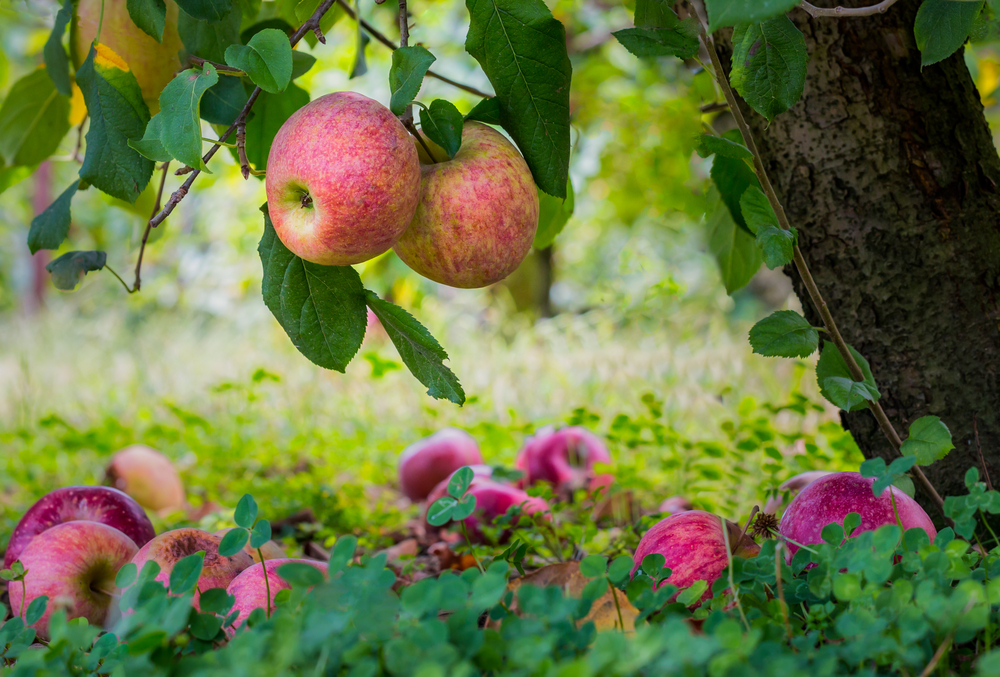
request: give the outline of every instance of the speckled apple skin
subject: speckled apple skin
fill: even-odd
[[[546,482],[552,485],[557,492],[587,486],[595,474],[593,468],[596,463],[611,464],[611,456],[603,441],[584,427],[575,426],[558,430],[543,428],[534,436],[528,439],[516,458],[515,467],[525,473],[518,485],[523,487],[539,482]],[[570,453],[572,449],[577,457],[578,464],[571,464]]]
[[[159,535],[140,549],[131,560],[140,571],[147,561],[156,561],[162,569],[155,579],[168,587],[171,570],[178,561],[199,551],[205,551],[203,569],[194,593],[193,602],[196,609],[200,609],[199,603],[200,593],[211,588],[227,588],[235,577],[253,564],[253,559],[243,549],[230,557],[222,557],[218,551],[221,538],[203,530],[192,528],[179,528]]]
[[[435,486],[463,466],[482,464],[483,460],[478,444],[473,437],[463,430],[452,428],[445,428],[407,447],[400,456],[399,467],[400,486],[403,492],[410,500],[416,502],[425,499]]]
[[[255,564],[242,572],[228,585],[227,592],[236,599],[233,609],[240,612],[233,624],[234,629],[240,627],[247,619],[252,611],[258,608],[267,609],[267,589],[270,588],[270,602],[273,611],[276,596],[279,591],[291,588],[289,584],[278,575],[277,569],[286,564],[294,562],[304,563],[313,566],[325,574],[329,566],[325,563],[311,560],[282,558],[265,561],[265,565]],[[264,579],[264,565],[267,572],[267,585]]]
[[[63,523],[76,520],[85,520],[103,523],[121,531],[140,547],[155,537],[154,528],[142,507],[133,499],[118,489],[100,486],[70,486],[54,490],[37,501],[22,517],[12,534],[5,553],[4,568],[9,568],[32,539],[46,530]]]
[[[854,533],[874,530],[886,525],[897,524],[890,494],[894,496],[900,520],[904,529],[923,528],[932,541],[936,536],[936,529],[926,512],[911,498],[899,489],[887,487],[878,498],[874,496],[872,490],[875,478],[864,478],[857,472],[840,472],[824,476],[807,485],[789,504],[782,517],[779,528],[780,533],[792,541],[806,545],[822,542],[821,531],[829,523],[842,523],[847,514],[855,512],[861,516],[860,525]],[[788,548],[792,555],[800,548],[789,541]]]
[[[269,152],[266,177],[266,190],[270,217],[279,239],[291,251],[303,259],[317,264],[344,266],[364,262],[389,250],[411,222],[420,196],[420,168],[417,153],[409,134],[395,116],[378,102],[353,92],[337,92],[319,98],[296,111],[279,130]],[[311,206],[303,206],[303,198],[307,194],[312,201]]]
[[[422,165],[421,199],[412,223],[393,249],[412,270],[436,282],[458,288],[479,288],[502,280],[514,271],[530,251],[538,224],[539,204],[537,191],[527,164],[516,148],[503,135],[482,123],[467,121],[463,127],[462,144],[454,159]],[[438,159],[444,157],[442,150],[434,148]]]
[[[68,619],[85,617],[91,625],[100,626],[104,622],[113,599],[107,592],[115,590],[115,580],[118,570],[134,556],[138,549],[133,540],[119,530],[98,522],[77,520],[52,527],[34,538],[22,552],[19,558],[27,571],[23,590],[20,583],[11,584],[8,589],[12,608],[16,610],[27,607],[35,599],[43,595],[49,596],[49,603],[44,614],[33,626],[42,638],[48,638],[49,617],[58,609],[65,609]]]

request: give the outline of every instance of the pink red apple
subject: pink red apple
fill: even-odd
[[[258,564],[261,560],[260,555],[262,552],[264,560],[273,560],[286,558],[287,556],[283,549],[276,543],[272,540],[268,540],[260,549],[260,553],[258,553],[258,549],[252,548],[249,542],[244,546],[243,550],[250,555],[254,562]],[[214,535],[220,538],[233,529],[231,527],[215,531]]]
[[[882,526],[897,524],[896,513],[893,509],[893,499],[902,529],[923,528],[932,541],[936,536],[936,529],[926,512],[911,498],[898,488],[889,486],[877,497],[873,495],[874,478],[865,478],[855,472],[837,472],[818,479],[808,485],[790,502],[781,519],[779,531],[788,541],[787,545],[791,555],[799,549],[797,544],[808,545],[824,542],[821,536],[823,527],[832,523],[842,524],[848,513],[858,513],[861,518],[860,524],[853,533],[875,530]]]
[[[161,453],[145,445],[137,444],[123,448],[114,454],[106,471],[106,475],[111,484],[136,500],[144,508],[158,512],[162,511],[181,510],[186,506],[185,492],[180,476],[170,459]]]
[[[466,122],[463,128],[461,147],[453,159],[448,160],[443,150],[433,146],[435,163],[425,154],[421,168],[421,198],[412,222],[395,246],[396,253],[414,271],[436,282],[454,287],[473,288],[483,287],[503,279],[516,269],[531,249],[538,223],[539,213],[538,194],[529,168],[515,146],[497,131],[479,122]]]
[[[477,443],[473,437],[466,432],[455,428],[445,428],[407,447],[400,456],[399,465],[399,473],[401,489],[406,496],[415,502],[423,500],[437,484],[463,466],[481,464],[483,460]]]
[[[744,558],[756,557],[760,549],[747,535],[742,537],[742,530],[734,523],[725,521],[713,514],[698,510],[691,510],[670,515],[654,525],[643,535],[635,552],[633,574],[637,571],[643,559],[650,554],[662,554],[665,559],[665,566],[671,569],[671,575],[655,587],[668,584],[685,589],[700,580],[708,582],[708,588],[702,596],[701,602],[711,598],[711,586],[727,567],[729,558],[726,548],[727,535],[722,529],[727,529],[732,555]]]
[[[76,520],[84,520],[102,523],[121,531],[140,547],[156,536],[153,527],[144,510],[135,500],[117,489],[99,486],[71,486],[54,490],[40,499],[24,514],[12,533],[4,558],[4,568],[9,568],[31,540],[48,529],[60,524]]]
[[[694,508],[691,502],[686,498],[682,496],[671,496],[662,501],[658,508],[658,513],[674,514],[693,510]]]
[[[47,638],[49,618],[58,609],[66,610],[68,619],[84,617],[90,624],[99,626],[104,622],[113,599],[117,571],[134,556],[138,549],[134,541],[122,532],[105,524],[82,520],[76,520],[53,526],[35,537],[20,554],[19,559],[26,570],[24,586],[16,582],[8,586],[11,607],[17,614],[39,596],[49,596],[46,613],[33,626],[41,637]]]
[[[299,562],[313,566],[325,574],[327,570],[327,564],[311,560],[299,559],[269,559],[263,564],[257,563],[240,573],[228,586],[227,592],[236,599],[233,609],[240,612],[232,626],[237,628],[245,622],[252,611],[258,608],[267,609],[267,589],[270,588],[270,605],[273,610],[277,592],[292,587],[278,575],[277,570],[285,564]],[[266,585],[264,577],[265,565],[268,579]]]
[[[596,475],[594,466],[599,463],[608,465],[611,461],[610,454],[601,439],[583,427],[568,427],[557,431],[548,426],[542,429],[534,436],[528,439],[516,458],[515,467],[524,473],[520,486],[544,482],[551,484],[557,493],[565,493],[581,488],[594,485]],[[607,477],[600,482],[606,483]]]
[[[140,571],[147,561],[155,561],[160,567],[160,572],[155,579],[168,586],[170,574],[177,562],[200,551],[205,551],[202,574],[198,581],[193,600],[195,608],[199,608],[200,593],[209,588],[226,588],[238,574],[252,565],[253,561],[249,554],[242,550],[229,557],[220,556],[218,549],[222,538],[211,533],[196,528],[180,528],[160,534],[140,549],[131,560]]]
[[[342,266],[361,263],[390,250],[410,223],[420,197],[420,164],[411,137],[397,118],[380,103],[354,92],[338,92],[318,98],[295,112],[282,126],[273,140],[267,162],[266,189],[270,217],[279,239],[294,254],[315,264]]]
[[[463,521],[472,541],[484,541],[484,535],[480,525],[490,525],[496,518],[505,514],[513,506],[520,506],[523,514],[529,515],[550,510],[545,499],[530,496],[524,491],[515,487],[497,482],[483,476],[475,476],[472,481],[465,495],[476,496],[476,507],[474,512]],[[501,542],[508,538],[509,534],[505,532],[500,537]],[[429,509],[433,502],[429,498],[427,505]],[[441,491],[437,498],[443,496],[445,492]]]
[[[762,512],[774,515],[784,506],[784,494],[789,493],[791,498],[798,494],[801,490],[819,478],[832,474],[832,471],[808,471],[796,475],[783,482],[779,487],[779,491],[778,495],[769,497]]]

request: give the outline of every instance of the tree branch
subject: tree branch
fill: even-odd
[[[885,13],[898,0],[885,0],[875,5],[864,7],[854,8],[850,8],[839,6],[832,8],[825,8],[817,7],[804,0],[799,4],[799,8],[805,11],[811,16],[815,18],[824,17],[862,17]]]
[[[141,286],[141,276],[140,276],[144,253],[150,232],[153,226],[152,220],[160,210],[164,191],[166,178],[168,174],[170,161],[163,163],[161,179],[150,221],[147,224],[142,239],[138,259],[135,270],[135,278],[132,289],[128,293],[134,293],[139,291]]]

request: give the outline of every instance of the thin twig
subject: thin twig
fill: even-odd
[[[135,278],[132,289],[128,293],[134,293],[140,290],[141,284],[141,268],[143,260],[145,248],[152,228],[158,225],[153,223],[153,219],[157,214],[160,211],[166,178],[168,174],[170,161],[168,161],[163,164],[160,184],[158,190],[156,199],[150,220],[147,224],[143,235],[135,271]]]
[[[875,5],[865,7],[853,8],[849,8],[841,6],[830,8],[825,8],[817,7],[804,0],[798,6],[805,11],[811,16],[815,18],[822,17],[861,17],[870,16],[886,12],[898,0],[885,0]]]
[[[248,160],[245,147],[246,139],[245,129],[246,125],[245,121],[240,121],[237,126],[237,141],[236,145],[238,153],[242,175],[245,180],[249,179],[250,171],[249,160]]]
[[[408,47],[409,37],[409,16],[407,4],[407,0],[398,0],[398,22],[400,34],[400,49]],[[403,113],[400,118],[404,126],[408,128],[413,126],[413,107],[412,102],[407,104]]]
[[[429,147],[415,126],[411,117],[410,119],[402,121],[406,128],[416,139],[433,163],[437,163],[438,161],[434,156]]]
[[[193,64],[198,66],[202,66],[207,63],[212,65],[217,71],[226,71],[235,74],[245,75],[245,72],[240,69],[198,57],[190,54],[187,59]]]
[[[973,419],[974,437],[978,453],[983,467],[984,475],[987,486],[990,491],[994,491],[990,478],[987,466],[981,447],[979,437],[977,421],[977,414],[974,414]]]
[[[754,505],[747,522],[745,526],[741,535],[739,543],[737,544],[737,548],[741,544],[743,539],[746,535],[755,518],[759,511],[759,505]]]
[[[81,121],[78,127],[78,136],[74,152],[72,158],[76,163],[81,163],[82,161],[80,154],[83,138],[83,131],[88,115],[85,113],[84,117]]]

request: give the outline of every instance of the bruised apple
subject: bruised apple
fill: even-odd
[[[606,464],[611,463],[611,456],[602,440],[585,428],[576,426],[555,430],[550,427],[543,428],[534,436],[528,439],[515,461],[516,468],[524,473],[520,483],[523,487],[543,481],[551,484],[557,493],[569,492],[587,486],[593,491],[610,484],[611,476],[597,476],[594,467],[597,463]]]
[[[400,485],[403,492],[410,500],[416,502],[425,499],[435,486],[463,466],[482,464],[483,461],[479,447],[474,438],[465,431],[454,428],[444,428],[430,436],[412,444],[402,452],[399,462],[399,471]]]
[[[186,504],[184,487],[178,472],[168,457],[146,445],[134,444],[120,450],[113,455],[106,472],[107,479],[114,486],[129,495],[145,508],[157,512],[183,509]]]

